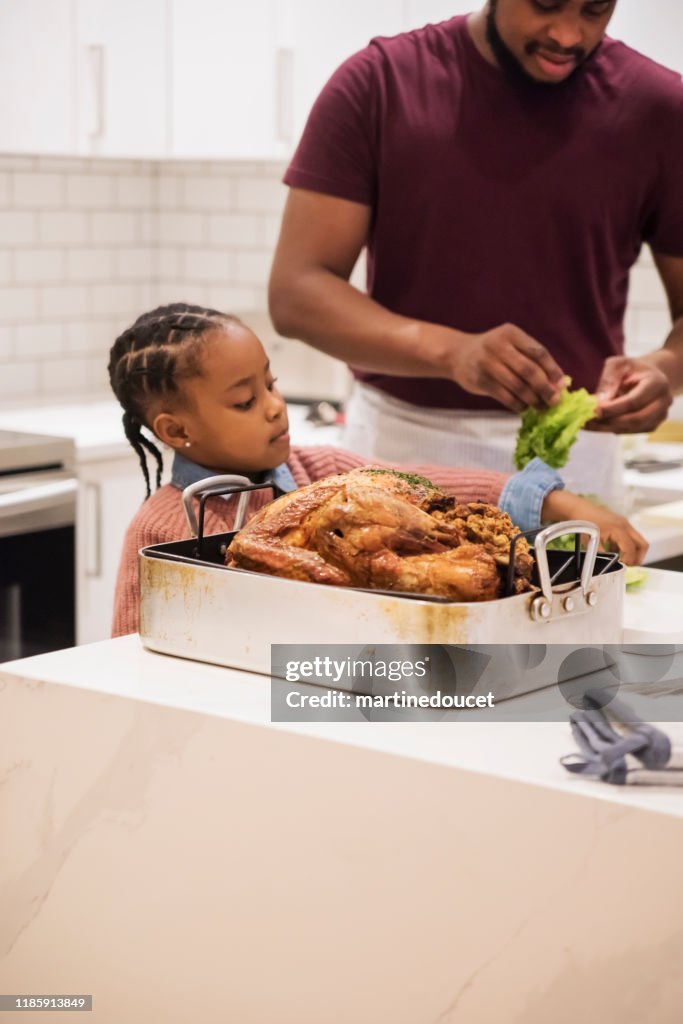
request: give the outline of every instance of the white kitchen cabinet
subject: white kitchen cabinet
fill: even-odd
[[[400,0],[352,0],[323,3],[318,0],[279,0],[277,12],[278,24],[278,50],[283,76],[280,107],[284,138],[288,139],[290,151],[298,141],[311,108],[320,90],[338,66],[347,58],[367,45],[372,37],[379,35],[390,36],[401,32],[404,27],[403,4]]]
[[[404,30],[417,29],[429,23],[438,23],[449,19],[457,15],[470,13],[479,7],[473,0],[404,0],[403,6],[404,16]]]
[[[278,136],[278,74],[282,75],[276,51],[276,0],[251,0],[246,4],[238,0],[171,0],[172,125],[170,154],[174,157],[209,158],[271,158],[285,153],[284,144]]]
[[[161,158],[166,155],[169,129],[168,94],[168,57],[166,31],[166,0],[116,0],[0,0],[0,152]]]
[[[77,153],[94,155],[158,158],[166,154],[169,128],[168,93],[168,64],[166,0],[115,0],[77,0],[77,59],[76,63]]]
[[[683,72],[683,51],[680,40],[683,36],[683,6],[680,0],[657,0],[653,3],[643,5],[643,0],[619,0],[608,30],[609,35],[620,40],[649,57],[679,72]]]
[[[137,457],[132,451],[113,458],[95,462],[82,461],[78,466],[79,488],[77,519],[77,643],[88,643],[106,639],[111,636],[114,591],[125,531],[144,498],[144,482]]]
[[[0,152],[61,154],[74,152],[75,144],[75,58],[74,0],[0,0]]]

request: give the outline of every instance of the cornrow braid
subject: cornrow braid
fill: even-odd
[[[142,315],[116,339],[110,351],[108,370],[111,387],[123,410],[122,421],[125,435],[138,457],[146,484],[146,498],[151,494],[150,476],[146,454],[152,455],[156,463],[156,488],[161,485],[163,462],[161,451],[142,430],[143,426],[149,429],[147,414],[151,398],[156,395],[166,395],[178,391],[177,378],[182,369],[183,375],[193,375],[198,372],[194,346],[204,333],[225,322],[239,322],[236,317],[211,309],[184,303],[175,303],[159,307]]]

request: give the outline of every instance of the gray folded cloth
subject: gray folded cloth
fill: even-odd
[[[588,690],[585,695],[586,709],[572,713],[569,720],[572,732],[581,752],[565,756],[559,760],[569,772],[595,778],[614,785],[637,784],[683,786],[683,762],[680,751],[674,751],[670,738],[662,730],[639,719],[624,702],[614,698],[606,704],[604,692]]]

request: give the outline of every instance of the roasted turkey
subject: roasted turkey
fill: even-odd
[[[495,506],[482,503],[460,504],[421,476],[365,466],[344,474],[331,476],[283,496],[262,508],[234,538],[226,554],[227,565],[287,578],[329,584],[442,596],[455,601],[487,601],[501,596],[509,562],[510,540],[519,532],[508,516]],[[516,593],[529,589],[533,562],[526,539],[521,538],[516,545],[514,575]]]

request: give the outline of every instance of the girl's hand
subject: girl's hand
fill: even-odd
[[[606,508],[570,492],[561,490],[556,490],[549,493],[544,500],[542,511],[542,519],[546,522],[559,522],[563,520],[582,519],[595,523],[599,530],[602,549],[606,551],[619,551],[621,561],[628,565],[637,565],[642,563],[649,546],[647,541],[629,522],[626,518]]]

